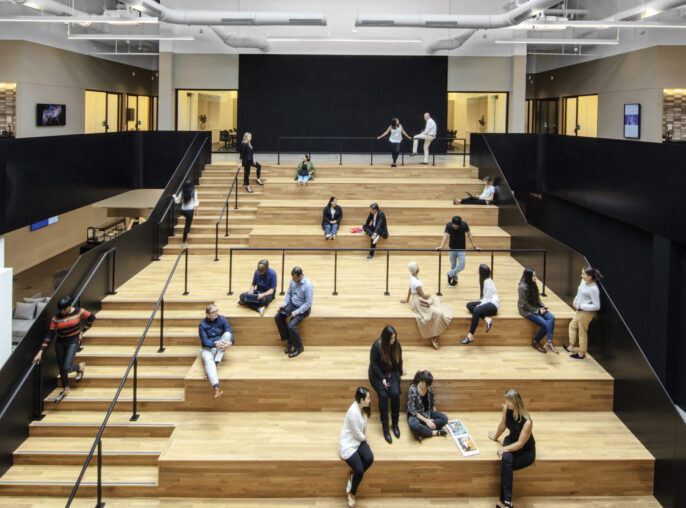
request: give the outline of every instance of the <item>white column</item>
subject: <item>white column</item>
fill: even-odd
[[[523,47],[516,47],[512,58],[510,103],[509,110],[509,133],[525,133],[526,124],[526,45],[520,45]]]
[[[159,58],[159,82],[158,80],[159,95],[158,130],[174,130],[175,107],[174,72],[173,64],[174,58],[174,53],[167,51],[160,51]]]
[[[11,340],[12,336],[12,273],[12,269],[4,267],[4,238],[0,237],[0,368],[11,354],[12,346]]]

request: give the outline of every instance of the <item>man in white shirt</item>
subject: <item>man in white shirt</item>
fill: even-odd
[[[429,147],[432,141],[436,136],[437,127],[435,121],[431,118],[429,113],[427,111],[423,116],[426,122],[424,130],[421,133],[414,136],[413,146],[411,156],[417,156],[418,140],[423,139],[424,141],[423,147],[424,153],[424,160],[421,164],[428,164],[429,158]]]

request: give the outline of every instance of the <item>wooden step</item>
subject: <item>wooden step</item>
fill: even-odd
[[[54,415],[64,415],[69,413],[59,412],[49,412],[42,421],[33,421],[29,427],[29,437],[67,437],[71,438],[78,437],[94,439],[100,428],[104,416],[101,412],[93,413],[93,418],[85,419],[82,415],[87,412],[81,412],[75,415],[70,415],[69,421],[61,421]],[[131,413],[126,413],[126,422],[114,422],[109,420],[102,437],[131,438],[168,438],[172,433],[175,427],[173,424],[134,422],[127,421]]]
[[[45,403],[51,411],[107,411],[116,392],[116,387],[81,388],[74,383],[71,393],[56,405],[53,401],[61,389],[56,389],[46,397]],[[171,411],[183,407],[184,390],[177,388],[139,388],[137,392],[137,405],[138,411]],[[115,407],[121,411],[132,411],[132,390],[124,387]]]
[[[430,368],[434,376],[440,407],[444,409],[470,411],[498,410],[502,403],[503,394],[511,387],[523,393],[528,409],[540,411],[567,411],[577,409],[587,411],[611,411],[613,399],[613,378],[590,356],[584,361],[573,360],[566,355],[541,354],[529,347],[492,347],[471,345],[442,346],[439,352],[427,347],[407,346],[403,348],[404,368],[407,373],[401,382],[401,388],[405,395],[416,370]],[[247,404],[255,411],[274,411],[284,407],[300,411],[345,411],[349,404],[347,394],[354,393],[357,386],[368,386],[369,347],[346,346],[338,349],[327,347],[310,347],[305,336],[305,352],[291,360],[283,352],[283,345],[233,348],[226,354],[218,369],[221,387],[232,396],[213,401],[201,360],[197,359],[186,376],[186,408],[196,410],[235,410]],[[406,397],[401,397],[401,411],[405,409]],[[563,393],[574,393],[574,397],[566,397]]]
[[[112,298],[112,296],[107,296],[101,301],[101,310],[145,310],[152,313],[157,300],[149,299],[131,299],[123,300]],[[165,298],[165,310],[169,311],[174,310],[182,310],[187,311],[191,310],[204,312],[207,306],[213,302],[213,300],[181,299]]]
[[[121,345],[100,345],[96,346],[84,345],[82,351],[77,354],[75,362],[86,362],[87,366],[119,366],[128,365],[136,347]],[[189,365],[197,355],[197,348],[186,346],[168,346],[164,352],[158,352],[158,348],[154,346],[142,346],[138,355],[138,366],[164,366]]]
[[[159,363],[149,364],[149,362],[139,361],[137,384],[141,388],[184,388],[184,376],[188,370],[189,362],[179,366],[167,364],[161,365]],[[87,375],[77,384],[81,387],[118,387],[129,363],[118,365],[99,365],[97,361],[92,363],[87,363],[86,368]],[[131,373],[124,387],[132,387],[133,375]],[[69,383],[74,385],[73,380]]]

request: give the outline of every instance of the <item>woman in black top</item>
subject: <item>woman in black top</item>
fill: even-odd
[[[240,152],[241,166],[243,167],[244,177],[244,184],[247,192],[251,193],[253,192],[250,186],[249,181],[250,169],[253,165],[257,170],[257,181],[258,185],[263,185],[261,178],[261,166],[258,162],[254,160],[254,151],[251,143],[252,135],[250,132],[245,132],[243,138],[240,148]]]
[[[337,203],[335,196],[331,196],[330,200],[323,210],[322,223],[322,227],[324,230],[326,240],[330,239],[334,240],[340,225],[342,217],[342,209]]]
[[[526,409],[519,393],[513,389],[506,391],[501,420],[496,431],[488,434],[489,438],[496,441],[506,428],[509,430],[509,435],[504,438],[503,446],[498,448],[497,453],[502,459],[500,500],[497,505],[502,508],[512,507],[513,471],[530,466],[535,460],[535,442],[532,432],[532,420]]]
[[[373,344],[370,353],[370,362],[368,374],[370,382],[377,393],[381,423],[383,428],[384,437],[388,443],[392,442],[388,421],[388,402],[390,397],[392,422],[394,435],[399,439],[400,433],[398,425],[400,404],[400,378],[403,373],[402,349],[399,343],[395,329],[389,325],[382,330],[381,335]]]

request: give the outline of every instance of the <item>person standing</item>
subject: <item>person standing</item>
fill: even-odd
[[[183,242],[186,247],[188,246],[187,241],[188,235],[190,231],[194,215],[194,211],[199,205],[197,194],[197,192],[194,188],[192,181],[189,179],[184,182],[181,195],[172,194],[172,197],[177,204],[180,204],[180,212],[185,218],[185,222],[183,234]]]
[[[441,436],[446,436],[448,432],[442,428],[448,423],[448,417],[444,414],[436,411],[435,404],[436,399],[432,386],[433,380],[433,376],[429,370],[421,370],[416,372],[414,379],[408,391],[408,403],[407,407],[408,417],[408,425],[420,443],[424,437]]]
[[[355,394],[355,400],[348,409],[339,438],[339,455],[352,469],[347,478],[346,492],[348,499],[348,504],[351,508],[355,506],[357,490],[365,473],[373,463],[374,456],[366,440],[366,433],[367,421],[371,413],[370,405],[371,399],[369,389],[362,387],[358,387]]]
[[[322,227],[324,231],[326,240],[330,239],[335,240],[342,218],[342,208],[337,203],[335,196],[331,196],[330,200],[323,210],[322,221]]]
[[[380,336],[373,344],[370,351],[370,362],[368,373],[370,383],[377,393],[380,416],[385,440],[390,444],[392,440],[389,430],[388,415],[388,403],[390,398],[393,431],[396,438],[400,438],[400,431],[398,426],[400,402],[400,377],[404,374],[403,370],[402,349],[395,330],[392,326],[388,325],[382,331]]]
[[[301,268],[296,266],[291,270],[292,280],[289,285],[284,302],[280,307],[275,317],[276,324],[280,335],[281,340],[287,342],[287,346],[284,352],[291,358],[296,357],[304,351],[303,344],[298,330],[297,325],[310,314],[313,301],[313,286],[309,279],[305,277]]]
[[[403,134],[408,140],[413,140],[406,132],[402,126],[398,118],[393,117],[391,124],[381,135],[377,137],[378,141],[390,133],[389,139],[390,147],[391,147],[392,161],[391,167],[397,167],[397,159],[400,153],[402,138]]]
[[[513,472],[529,466],[534,463],[536,457],[535,442],[532,432],[532,421],[519,393],[513,389],[506,391],[501,420],[496,431],[487,433],[490,440],[497,441],[502,433],[507,429],[510,433],[503,439],[503,446],[497,448],[497,454],[501,459],[501,478],[500,499],[496,506],[503,508],[512,508]]]
[[[518,308],[520,315],[533,322],[541,328],[532,340],[532,347],[542,353],[547,353],[546,349],[551,351],[552,353],[559,354],[553,344],[553,335],[555,323],[555,317],[541,301],[537,283],[536,273],[531,268],[525,268],[518,287]],[[544,348],[541,346],[540,342],[547,334],[547,342]]]
[[[254,166],[257,171],[257,177],[256,181],[259,185],[263,185],[261,178],[261,166],[258,162],[254,160],[254,152],[252,144],[252,136],[251,132],[245,132],[243,138],[239,151],[240,151],[240,155],[241,165],[243,169],[244,177],[244,185],[247,192],[252,193],[253,191],[249,182],[250,169]]]
[[[466,244],[465,235],[468,236],[474,250],[479,250],[474,241],[470,231],[468,223],[459,216],[454,216],[450,222],[446,224],[443,237],[440,245],[435,250],[441,250],[445,243],[446,239],[450,238],[449,243],[450,269],[447,273],[447,280],[449,285],[455,287],[458,283],[458,275],[460,271],[464,270],[466,261]]]
[[[237,303],[244,305],[258,312],[263,316],[266,306],[274,299],[277,286],[277,275],[275,271],[269,267],[269,260],[263,259],[258,262],[256,271],[254,273],[250,291],[241,294]]]
[[[429,147],[431,143],[436,136],[437,127],[435,122],[427,111],[424,115],[425,122],[425,128],[421,133],[414,136],[412,151],[411,156],[417,155],[418,142],[420,139],[424,140],[423,146],[424,156],[424,160],[421,164],[427,165],[429,160]]]
[[[597,312],[600,308],[600,295],[597,281],[603,277],[599,270],[586,266],[581,273],[581,282],[578,288],[577,294],[573,302],[573,306],[576,312],[575,316],[569,324],[569,346],[564,347],[567,352],[571,353],[570,357],[574,359],[584,359],[586,355],[588,343],[588,328],[591,322],[595,317]],[[578,341],[579,347],[575,347]]]
[[[78,363],[78,367],[74,365],[75,356],[79,346],[80,339],[84,331],[89,330],[96,316],[83,308],[71,306],[73,302],[71,296],[65,296],[57,302],[58,313],[52,317],[47,334],[40,349],[34,357],[33,362],[40,363],[43,353],[48,347],[51,341],[55,338],[55,347],[62,388],[61,392],[53,401],[57,403],[70,393],[68,373],[77,372],[76,381],[81,381],[85,371],[85,362]]]
[[[213,398],[216,399],[223,394],[223,390],[220,389],[217,368],[222,360],[226,350],[234,344],[233,333],[226,317],[219,315],[217,306],[211,303],[206,309],[206,317],[199,323],[199,335],[202,343],[201,356],[204,364],[207,377],[214,390]]]
[[[379,239],[380,238],[388,239],[389,234],[387,228],[385,215],[379,208],[378,203],[372,203],[370,206],[370,212],[363,227],[363,230],[371,239],[370,249],[369,254],[366,259],[371,260],[374,256],[374,250]]]
[[[478,327],[479,319],[483,319],[486,324],[486,333],[490,332],[493,322],[491,317],[497,314],[499,307],[499,297],[494,283],[491,277],[491,270],[489,266],[484,264],[479,264],[479,270],[480,292],[480,301],[471,302],[467,303],[467,307],[472,316],[472,320],[470,330],[468,334],[461,342],[463,344],[468,344],[474,340],[473,335]]]

